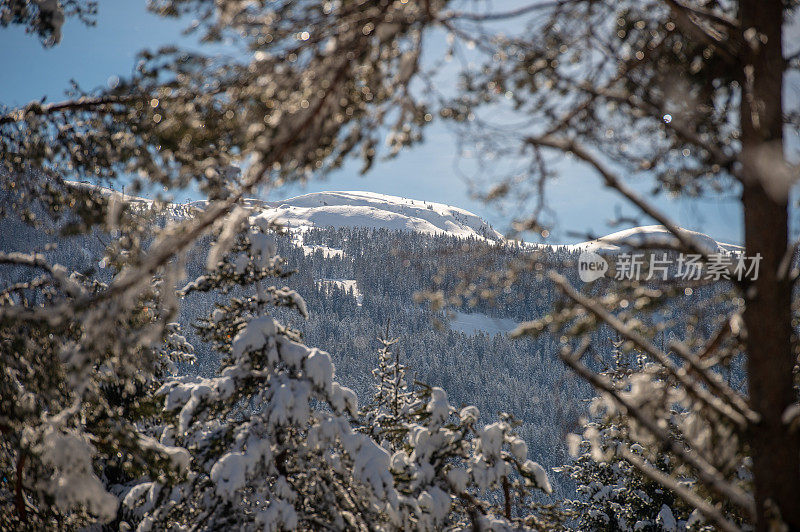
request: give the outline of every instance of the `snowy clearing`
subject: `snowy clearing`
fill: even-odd
[[[629,249],[646,247],[653,248],[675,248],[679,246],[678,239],[662,225],[648,225],[622,230],[593,240],[567,246],[571,250],[581,250],[613,252],[622,251]],[[721,243],[703,233],[682,229],[684,235],[695,242],[701,249],[710,254],[724,252],[742,252],[743,248],[737,245]]]
[[[506,334],[516,328],[518,324],[516,321],[506,318],[495,318],[482,313],[469,313],[453,311],[448,315],[450,327],[453,331],[461,332],[468,335],[474,335],[483,332],[492,336],[496,334]]]
[[[302,245],[302,250],[306,256],[313,255],[317,250],[322,251],[324,258],[329,259],[334,257],[343,258],[346,256],[343,250],[329,247],[321,245]]]
[[[353,295],[358,305],[361,306],[363,302],[363,295],[359,289],[356,280],[344,279],[319,279],[315,281],[324,288],[335,286],[346,291],[352,290]]]

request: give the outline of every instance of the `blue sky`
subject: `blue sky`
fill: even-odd
[[[98,24],[94,27],[85,27],[72,20],[64,26],[62,43],[52,49],[43,49],[37,38],[16,27],[0,29],[0,73],[0,103],[10,106],[47,96],[49,101],[59,101],[72,78],[86,89],[105,84],[113,76],[131,72],[137,50],[171,43],[194,44],[179,35],[183,26],[180,22],[161,19],[146,12],[144,0],[112,0],[99,3]],[[325,180],[312,180],[305,187],[295,186],[270,192],[268,199],[324,190],[365,190],[451,204],[473,211],[488,220],[500,230],[507,229],[510,220],[509,213],[520,209],[502,209],[484,204],[471,198],[469,188],[455,168],[456,158],[455,137],[444,125],[434,124],[427,129],[424,142],[390,161],[376,164],[366,176],[359,176],[357,163],[348,165]],[[601,186],[599,178],[589,169],[565,160],[559,167],[561,174],[548,188],[549,205],[555,212],[557,223],[549,242],[575,242],[570,232],[602,234],[623,228],[607,226],[619,208],[624,215],[634,213],[621,198]],[[736,243],[741,241],[740,212],[733,201],[674,201],[661,198],[656,202],[684,227],[706,232],[719,240]]]

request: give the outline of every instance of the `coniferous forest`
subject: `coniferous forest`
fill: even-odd
[[[189,530],[496,531],[800,531],[800,251],[797,186],[800,155],[800,4],[795,0],[183,0],[0,0],[0,518],[0,530],[177,531]]]

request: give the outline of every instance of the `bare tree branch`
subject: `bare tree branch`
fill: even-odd
[[[714,158],[714,162],[724,168],[730,169],[736,159],[727,155],[718,147],[702,139],[698,133],[692,130],[679,120],[674,119],[664,126],[673,131],[685,141],[706,151]],[[618,92],[603,88],[596,88],[584,83],[580,90],[620,103],[629,105],[633,108],[642,110],[654,117],[661,118],[665,111],[659,106],[653,102],[641,99],[635,95]]]
[[[615,189],[643,212],[663,225],[678,241],[683,247],[683,251],[697,254],[707,260],[708,252],[678,226],[671,221],[668,217],[642,198],[622,181],[623,180],[607,167],[602,161],[573,139],[561,138],[550,136],[546,137],[527,137],[526,142],[532,145],[552,148],[571,153],[594,168],[603,178],[606,186]]]
[[[717,50],[726,62],[735,64],[736,56],[736,51],[730,48],[730,41],[725,41],[723,35],[698,23],[693,9],[689,7],[677,0],[665,0],[675,17],[676,22],[690,37],[706,44],[713,49]]]
[[[539,1],[520,8],[504,12],[475,13],[467,12],[455,12],[447,13],[441,18],[444,20],[465,20],[479,22],[501,20],[511,18],[515,18],[539,10],[544,10],[561,7],[565,5],[578,2],[583,0],[554,0],[552,1]]]

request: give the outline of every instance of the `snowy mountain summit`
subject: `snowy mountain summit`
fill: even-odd
[[[291,228],[324,227],[340,228],[357,226],[412,231],[428,234],[447,234],[460,237],[474,237],[502,241],[503,236],[477,215],[465,210],[439,203],[423,201],[364,191],[330,191],[311,193],[275,202],[265,202],[261,215],[287,225]]]
[[[662,225],[652,225],[629,228],[593,240],[572,245],[570,249],[613,253],[638,248],[673,249],[679,247],[678,239]],[[742,252],[743,248],[737,245],[718,242],[706,234],[685,229],[681,229],[682,234],[706,253],[712,254],[721,253]]]
[[[447,234],[452,236],[485,238],[497,242],[505,242],[504,236],[477,215],[466,210],[444,204],[363,191],[326,191],[306,194],[284,200],[262,203],[264,209],[259,215],[286,225],[294,230],[315,227],[369,227],[412,231],[427,234]],[[671,249],[677,247],[677,239],[661,225],[651,225],[622,230],[591,241],[568,245],[567,249],[586,250],[611,253],[642,247]],[[727,252],[742,252],[741,246],[719,242],[705,234],[683,229],[684,234],[708,253]],[[552,248],[560,246],[551,244],[544,246]],[[532,246],[541,249],[541,243]]]

